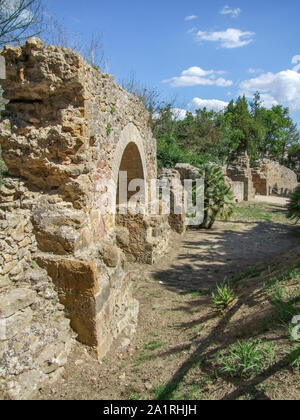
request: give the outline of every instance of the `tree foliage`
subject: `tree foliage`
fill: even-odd
[[[158,139],[158,153],[159,165],[169,167],[180,158],[184,157],[185,162],[193,164],[197,163],[212,162],[223,164],[234,159],[238,154],[247,153],[252,163],[257,160],[267,158],[278,161],[283,164],[297,165],[300,157],[299,133],[289,114],[289,109],[278,105],[268,109],[263,106],[258,92],[249,103],[245,97],[240,97],[235,101],[231,101],[225,110],[221,112],[209,111],[204,108],[193,113],[187,113],[185,118],[181,120],[175,118],[170,105],[158,110],[153,121],[154,136]]]

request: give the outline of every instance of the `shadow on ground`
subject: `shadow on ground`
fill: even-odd
[[[211,231],[192,230],[188,231],[179,252],[166,270],[164,264],[170,264],[170,260],[156,266],[153,272],[154,278],[161,282],[170,290],[182,292],[190,290],[198,290],[209,291],[213,289],[217,283],[229,280],[248,270],[252,270],[259,267],[266,268],[270,265],[276,263],[276,258],[299,245],[300,231],[299,227],[266,221],[256,223],[235,221],[229,223],[221,230],[217,227]]]
[[[152,273],[155,279],[161,282],[167,289],[183,295],[189,291],[201,291],[208,294],[215,289],[216,284],[231,279],[238,279],[244,272],[248,273],[248,278],[255,277],[264,270],[274,270],[283,254],[299,246],[300,232],[299,227],[268,221],[251,222],[239,221],[233,221],[207,232],[192,230],[188,231],[184,241],[174,254],[174,261],[162,262]],[[246,339],[257,336],[262,333],[265,327],[264,320],[273,316],[269,309],[261,310],[255,314],[263,295],[262,291],[251,289],[251,283],[247,291],[242,292],[237,301],[222,318],[213,310],[198,319],[178,324],[177,329],[188,329],[214,319],[217,323],[207,336],[203,338],[194,337],[193,351],[181,365],[167,384],[162,389],[157,398],[164,400],[170,399],[188,374],[195,365],[203,365],[202,372],[206,372],[206,361],[231,344],[236,342],[239,337]],[[230,400],[239,398],[248,393],[256,399],[270,399],[259,387],[266,379],[288,366],[288,356],[284,356],[262,374],[248,381],[236,381],[224,376],[224,380],[234,386],[235,390],[227,394],[224,398]],[[197,306],[207,303],[209,297],[203,296],[180,305],[176,310],[180,311],[184,310],[193,314]],[[236,315],[244,307],[250,308],[251,317],[243,320],[235,319]],[[180,351],[186,347],[175,346],[164,353],[157,355],[159,357]],[[282,213],[283,209],[274,206],[274,213]],[[294,353],[299,356],[299,349]],[[164,269],[166,263],[168,268]]]

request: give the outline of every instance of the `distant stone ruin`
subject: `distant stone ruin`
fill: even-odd
[[[290,193],[294,191],[298,184],[297,174],[291,170],[283,166],[276,162],[265,159],[254,164],[252,171],[253,182],[256,194],[268,196],[273,195],[287,197]]]
[[[5,99],[9,100],[0,127],[0,140],[3,158],[10,172],[0,189],[0,389],[0,394],[12,398],[28,398],[44,383],[55,379],[63,368],[75,337],[90,348],[97,358],[102,359],[115,341],[126,347],[135,331],[138,316],[139,304],[132,296],[130,276],[126,270],[127,260],[152,264],[167,248],[170,229],[167,216],[122,215],[117,212],[122,204],[118,188],[113,186],[111,193],[115,209],[113,214],[108,210],[107,187],[105,181],[110,180],[117,186],[120,171],[128,171],[128,180],[139,178],[146,184],[157,177],[156,142],[152,137],[149,115],[141,101],[118,86],[110,75],[100,73],[71,50],[43,45],[39,39],[31,37],[23,47],[5,47],[1,54],[6,59],[6,78],[2,83]]]
[[[255,191],[253,183],[249,157],[246,155],[241,155],[238,159],[230,164],[226,169],[226,174],[233,183],[233,189],[237,201],[252,201],[255,197]]]
[[[266,159],[256,162],[251,169],[248,155],[243,155],[233,162],[226,168],[225,172],[232,183],[232,188],[237,201],[250,201],[254,199],[256,194],[259,195],[269,196],[274,195],[283,197],[287,197],[298,185],[297,174],[291,170],[275,162]]]

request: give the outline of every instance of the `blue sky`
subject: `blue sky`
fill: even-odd
[[[137,79],[149,87],[157,87],[165,98],[177,97],[178,107],[191,110],[204,105],[219,109],[232,98],[244,93],[250,97],[257,89],[262,93],[266,106],[279,103],[290,107],[293,118],[300,124],[300,64],[300,0],[205,0],[188,0],[184,2],[177,0],[113,0],[47,0],[47,6],[53,14],[59,18],[71,32],[80,32],[88,38],[93,33],[99,33],[103,35],[104,49],[109,71],[118,80],[126,79],[132,71]]]

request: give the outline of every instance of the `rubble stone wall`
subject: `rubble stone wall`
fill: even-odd
[[[257,194],[269,196],[270,195],[288,196],[292,192],[294,191],[298,184],[297,174],[291,170],[283,166],[276,162],[268,160],[264,160],[256,163],[252,171],[254,186],[256,190]]]
[[[255,189],[253,183],[249,157],[246,155],[242,155],[234,162],[229,165],[226,170],[226,175],[234,182],[242,182],[244,185],[244,196],[243,201],[252,201],[255,197]]]
[[[74,334],[70,328],[70,321],[65,317],[63,304],[61,305],[52,280],[33,260],[33,256],[37,250],[37,243],[33,229],[31,208],[37,198],[37,194],[27,190],[23,181],[11,178],[4,178],[4,184],[0,189],[0,246],[1,250],[0,263],[0,392],[1,398],[20,399],[29,399],[44,384],[55,380],[62,370],[72,346]]]
[[[28,398],[27,389],[30,385],[32,390],[40,385],[48,376],[62,368],[71,344],[74,330],[79,341],[89,346],[99,359],[103,358],[116,339],[126,346],[135,330],[138,314],[138,303],[132,296],[130,276],[126,273],[126,246],[120,246],[116,216],[109,211],[110,196],[115,207],[117,198],[116,184],[123,156],[128,150],[135,151],[127,165],[134,165],[138,156],[146,184],[157,176],[156,143],[152,136],[149,116],[140,100],[125,91],[115,83],[112,76],[101,73],[87,64],[80,56],[68,49],[43,45],[39,39],[31,37],[23,47],[5,47],[1,54],[6,59],[6,80],[2,82],[5,99],[9,100],[0,125],[0,144],[9,175],[0,191],[1,252],[0,263],[2,273],[0,279],[0,360],[12,360],[14,353],[18,369],[10,368],[11,362],[1,362],[0,380],[7,385],[10,375],[15,375],[10,396]],[[157,233],[150,222],[150,241],[156,238],[155,246],[150,244],[148,261],[152,262],[166,249],[168,230],[163,219],[158,219],[156,225],[165,227]],[[10,334],[12,322],[15,334]],[[106,181],[115,181],[108,186]]]

